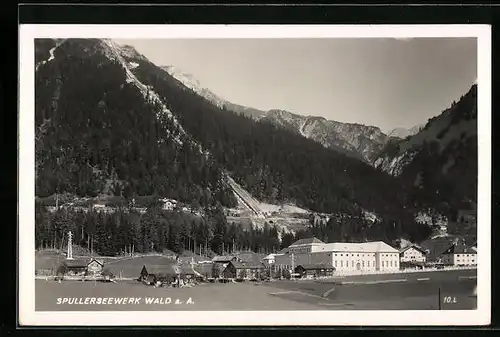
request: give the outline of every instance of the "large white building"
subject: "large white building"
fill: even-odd
[[[299,265],[326,264],[334,268],[336,272],[363,271],[380,271],[399,270],[399,251],[396,249],[381,241],[360,243],[325,243],[315,238],[310,238],[297,241],[290,246],[287,254],[275,256],[275,265],[283,267],[287,269],[293,269]]]

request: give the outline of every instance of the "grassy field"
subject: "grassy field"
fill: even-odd
[[[295,302],[269,295],[274,289],[269,287],[252,284],[205,284],[190,288],[155,288],[134,282],[108,283],[102,283],[70,281],[59,283],[50,281],[36,280],[35,285],[35,311],[88,311],[121,310],[146,311],[155,310],[325,310],[325,308],[313,303],[301,302]],[[140,298],[139,303],[114,304],[57,304],[57,298],[72,298],[99,298],[120,298],[127,297]],[[146,298],[163,299],[163,304],[146,304]],[[180,304],[175,304],[178,299]],[[171,302],[167,304],[169,298]]]
[[[477,300],[473,292],[477,281],[466,274],[450,272],[438,272],[423,278],[409,278],[402,282],[389,283],[393,280],[383,278],[376,282],[370,282],[357,284],[341,285],[332,282],[310,280],[306,281],[277,281],[258,283],[213,283],[201,284],[191,288],[156,288],[131,281],[123,281],[116,283],[109,283],[70,281],[57,282],[40,280],[35,281],[36,306],[37,311],[72,310],[134,310],[138,311],[159,310],[438,310],[441,303],[441,310],[474,310],[477,306]],[[127,297],[140,298],[139,303],[115,304],[57,304],[57,299],[66,297],[79,299],[104,297],[120,298]],[[146,304],[146,298],[163,298],[163,303]],[[444,296],[454,299],[453,303],[444,303]]]

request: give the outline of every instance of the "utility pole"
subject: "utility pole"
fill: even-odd
[[[441,295],[440,286],[438,289],[438,310],[441,310]]]
[[[67,258],[68,260],[72,260],[73,259],[72,250],[72,235],[73,235],[71,231],[69,231],[68,234],[68,243],[67,254]]]

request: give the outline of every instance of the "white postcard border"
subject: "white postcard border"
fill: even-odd
[[[59,326],[92,325],[108,326],[113,325],[171,325],[175,326],[216,325],[339,325],[343,326],[362,325],[368,326],[395,325],[485,325],[490,323],[491,313],[491,115],[491,28],[487,25],[20,25],[19,36],[20,67],[19,78],[19,198],[18,203],[19,225],[18,267],[19,325]],[[34,167],[34,103],[34,38],[71,38],[78,38],[155,39],[178,38],[377,38],[385,37],[403,39],[425,37],[478,37],[478,164],[478,245],[477,310],[451,311],[424,310],[418,311],[387,311],[381,310],[359,311],[202,311],[155,311],[43,312],[35,311],[34,246],[34,196],[35,188]]]

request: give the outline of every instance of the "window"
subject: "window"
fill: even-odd
[[[340,254],[340,256],[343,256],[343,254]]]
[[[363,260],[362,262],[362,266],[364,269],[365,265],[365,262]]]
[[[337,256],[337,253],[333,254],[336,256]]]
[[[337,260],[335,260],[335,267],[337,267]]]
[[[343,261],[340,261],[340,266],[343,267]]]
[[[359,257],[359,254],[356,255]]]
[[[354,261],[352,261],[352,267],[354,267]]]

